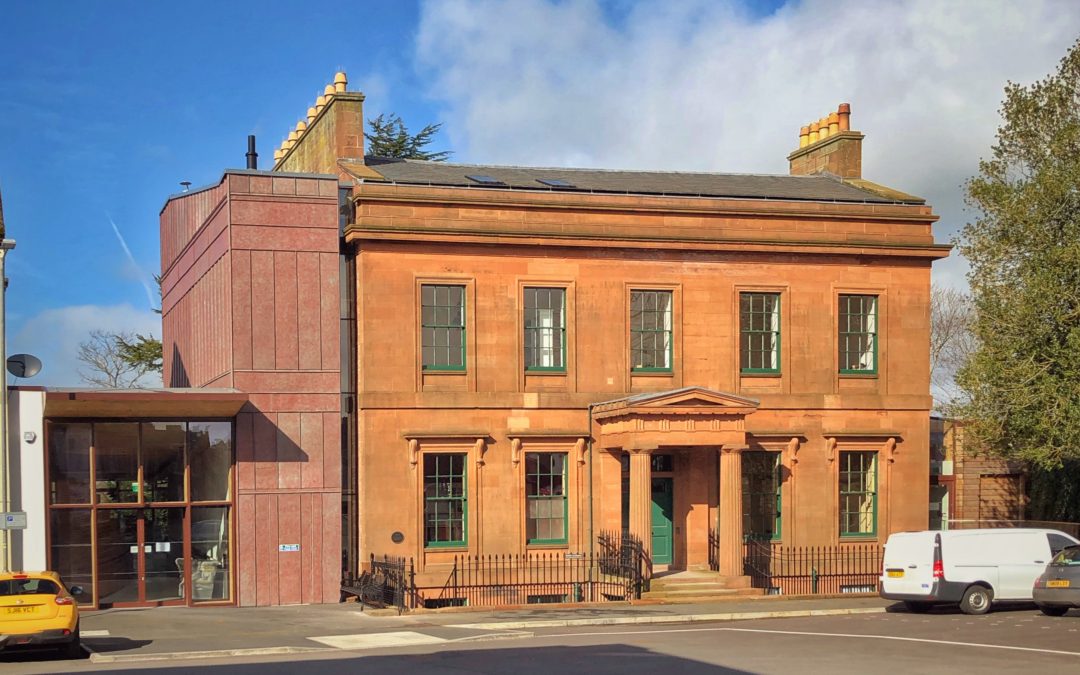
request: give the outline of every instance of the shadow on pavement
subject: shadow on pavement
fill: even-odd
[[[408,674],[443,675],[467,673],[513,673],[517,675],[587,672],[591,675],[604,675],[718,673],[737,674],[747,672],[660,653],[625,644],[609,644],[580,647],[571,646],[444,651],[430,654],[402,654],[371,656],[354,655],[347,658],[306,661],[305,669],[316,668],[322,674],[370,672],[382,675]],[[241,675],[265,675],[271,673],[291,673],[296,671],[297,661],[282,660],[255,664],[199,665],[201,673],[220,672]],[[172,668],[125,671],[131,673],[153,673],[188,672],[189,665]]]
[[[25,663],[54,661],[59,662],[70,662],[89,658],[89,654],[84,651],[78,659],[70,659],[55,647],[11,647],[0,652],[0,663]]]
[[[950,604],[934,605],[920,612],[914,612],[907,608],[904,603],[898,602],[886,607],[885,612],[890,613],[904,613],[917,615],[922,614],[938,615],[963,614],[958,604]],[[1005,612],[1032,611],[1037,611],[1037,606],[1031,602],[1016,602],[993,605],[987,614],[993,614]]]
[[[136,649],[147,645],[152,644],[153,640],[139,640],[120,637],[95,637],[91,638],[83,638],[82,643],[93,652],[100,653],[121,652]]]

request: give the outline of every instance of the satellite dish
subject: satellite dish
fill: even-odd
[[[42,362],[35,356],[28,354],[17,354],[10,356],[7,360],[7,371],[17,378],[29,378],[34,376],[39,373],[42,367]]]

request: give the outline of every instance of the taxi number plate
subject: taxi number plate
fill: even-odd
[[[7,613],[9,614],[32,613],[34,610],[34,608],[30,606],[26,606],[24,607],[11,607],[7,608]]]
[[[1051,580],[1046,583],[1048,587],[1059,588],[1070,587],[1070,580]]]
[[[898,578],[904,576],[904,571],[902,570],[891,569],[887,571],[887,576],[893,578]]]

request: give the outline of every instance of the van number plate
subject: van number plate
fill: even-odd
[[[887,576],[891,578],[899,578],[904,576],[904,571],[900,569],[888,569],[887,572]]]
[[[1051,580],[1047,582],[1047,587],[1056,588],[1065,588],[1070,586],[1070,580]]]

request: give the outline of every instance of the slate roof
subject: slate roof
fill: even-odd
[[[823,175],[805,176],[614,170],[477,165],[372,157],[368,156],[364,165],[341,164],[348,171],[351,167],[357,179],[375,180],[365,168],[376,172],[389,182],[403,184],[479,188],[545,190],[556,192],[590,192],[595,193],[821,201],[890,204],[924,204],[923,199],[885,188],[878,191],[867,189],[872,183],[861,181],[859,188],[834,176]],[[469,178],[470,175],[485,175],[500,181],[502,185],[485,185]],[[554,187],[540,183],[540,179],[565,181],[574,187]]]

